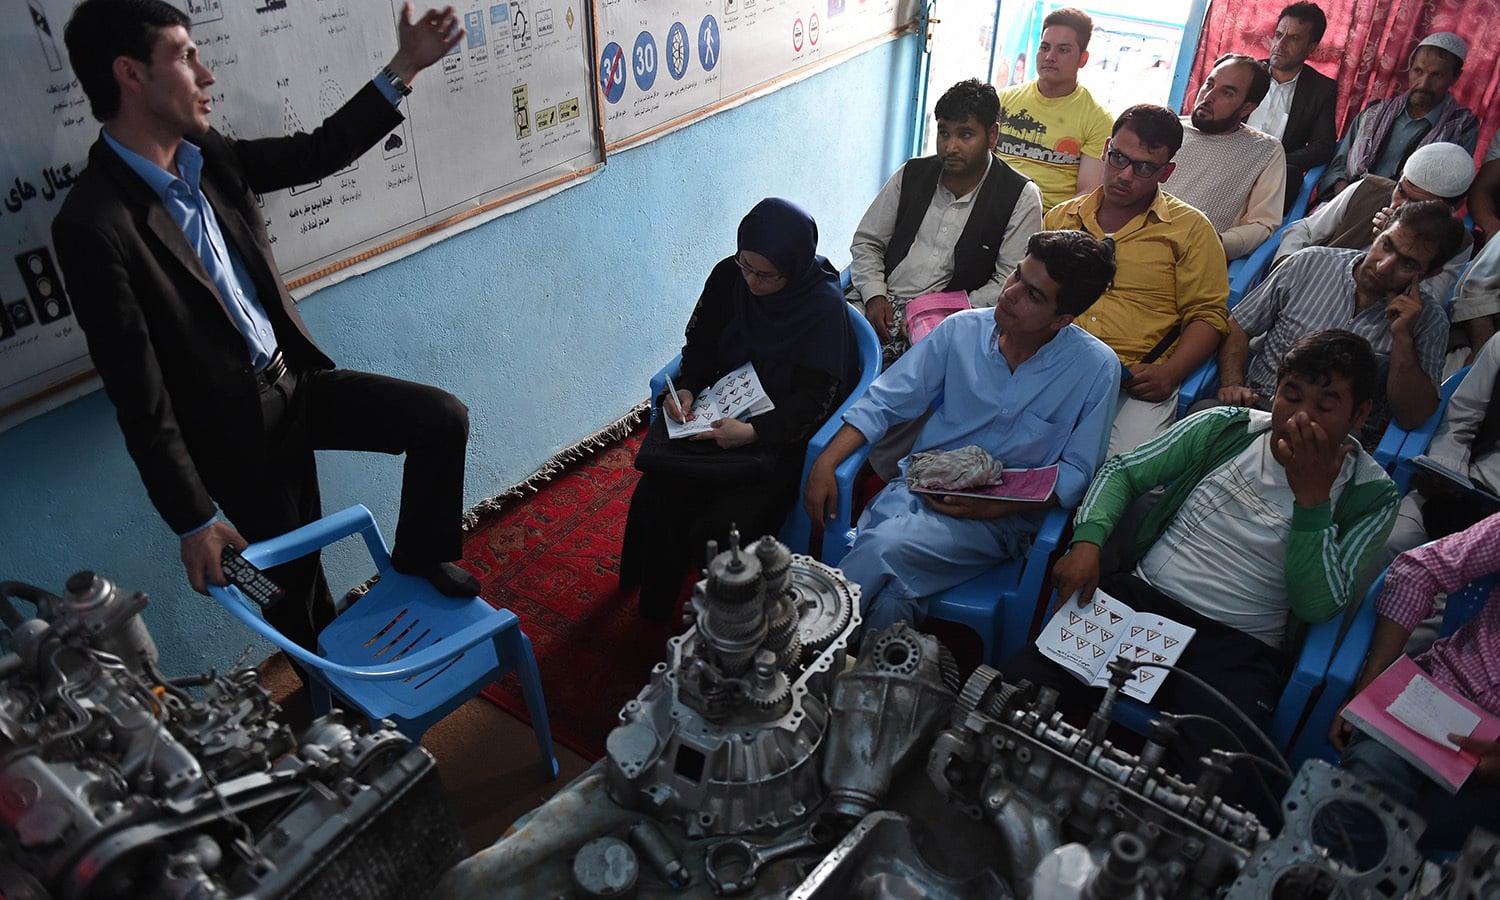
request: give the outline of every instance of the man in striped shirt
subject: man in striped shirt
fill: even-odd
[[[1397,506],[1396,487],[1369,455],[1343,437],[1361,425],[1371,406],[1376,367],[1367,341],[1347,331],[1327,330],[1302,337],[1281,357],[1271,411],[1221,407],[1188,417],[1157,437],[1104,463],[1076,512],[1072,546],[1052,571],[1059,597],[1087,604],[1098,586],[1136,610],[1160,614],[1197,630],[1176,665],[1207,681],[1261,728],[1268,724],[1304,627],[1340,616],[1350,599],[1352,579],[1391,529]],[[1171,675],[1154,698],[1158,710],[1217,718],[1254,752],[1262,743],[1204,692]],[[1087,688],[1033,647],[1004,664],[1004,679],[1050,685],[1074,701],[1087,699]],[[1131,535],[1124,566],[1101,581],[1100,550],[1132,501],[1163,484],[1167,489]],[[1174,769],[1191,778],[1199,770],[1199,759],[1225,743],[1222,729],[1184,722],[1170,753]],[[1249,794],[1233,802],[1265,800]]]
[[[1363,336],[1373,347],[1379,372],[1372,413],[1360,437],[1372,447],[1391,418],[1406,429],[1416,428],[1436,410],[1449,326],[1439,299],[1422,295],[1419,282],[1435,273],[1456,250],[1463,238],[1463,226],[1441,200],[1405,203],[1393,212],[1386,228],[1367,251],[1309,246],[1291,257],[1229,315],[1229,335],[1219,350],[1220,402],[1237,406],[1263,406],[1276,388],[1275,363],[1294,340],[1319,329],[1342,328]]]

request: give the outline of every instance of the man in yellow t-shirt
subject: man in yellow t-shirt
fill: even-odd
[[[1063,8],[1046,15],[1036,56],[1038,79],[1000,91],[998,155],[1016,170],[1031,178],[1042,191],[1044,210],[1074,196],[1090,192],[1103,183],[1102,156],[1114,119],[1078,81],[1078,72],[1088,60],[1087,46],[1092,32],[1092,19],[1076,8]]]

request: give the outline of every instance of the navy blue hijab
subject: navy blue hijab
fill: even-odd
[[[787,281],[778,292],[754,296],[742,274],[736,272],[732,316],[720,339],[720,360],[749,359],[774,403],[786,397],[791,387],[793,370],[797,365],[826,373],[841,382],[839,395],[844,397],[857,381],[857,352],[838,272],[826,258],[817,254],[817,227],[811,215],[801,207],[784,199],[768,198],[757,204],[741,221],[738,231],[738,249],[763,255]]]

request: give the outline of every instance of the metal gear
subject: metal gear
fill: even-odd
[[[981,663],[970,676],[959,693],[958,699],[954,707],[951,723],[953,728],[961,729],[970,713],[984,708],[996,687],[1003,684],[1000,678],[1000,671]]]
[[[847,627],[859,600],[859,588],[840,577],[842,573],[832,570],[808,556],[798,554],[793,557],[790,586],[794,604],[799,614],[798,627],[803,648],[803,659],[809,659],[824,651]]]

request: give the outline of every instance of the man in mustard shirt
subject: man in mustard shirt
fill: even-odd
[[[1214,353],[1227,329],[1228,272],[1218,233],[1204,215],[1160,188],[1173,172],[1172,157],[1181,146],[1183,131],[1176,114],[1160,106],[1142,104],[1129,108],[1116,120],[1103,157],[1105,167],[1104,186],[1054,207],[1044,218],[1045,230],[1080,230],[1115,242],[1117,273],[1113,286],[1076,322],[1116,351],[1126,370],[1108,452],[1109,456],[1128,451],[1166,429],[1175,419],[1178,386]]]
[[[1037,79],[1001,91],[997,153],[1013,168],[1032,179],[1042,191],[1044,209],[1049,209],[1076,195],[1091,192],[1102,184],[1104,173],[1102,154],[1111,130],[1112,117],[1078,81],[1078,72],[1090,58],[1087,49],[1092,32],[1091,17],[1076,8],[1055,9],[1045,18],[1036,56]]]

